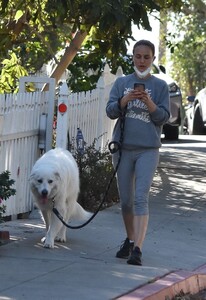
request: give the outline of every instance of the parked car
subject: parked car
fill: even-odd
[[[185,114],[183,122],[183,134],[188,135],[189,135],[188,121],[188,117],[190,118],[189,116],[192,112],[193,103],[195,98],[195,96],[188,96],[187,99],[187,103],[188,101],[187,105],[184,106],[184,110]]]
[[[169,120],[168,123],[163,126],[163,133],[165,137],[165,139],[170,140],[177,140],[179,136],[179,127],[182,123],[182,96],[181,91],[179,87],[175,81],[169,76],[166,73],[165,67],[161,66],[157,67],[156,65],[153,65],[153,75],[154,75],[166,81],[168,85],[169,89],[170,97],[170,109],[171,115]]]
[[[187,128],[187,130],[189,134],[200,135],[206,134],[206,88],[204,88],[198,92],[196,96],[189,96],[187,99],[189,103],[188,107],[186,110],[186,115],[184,123]]]

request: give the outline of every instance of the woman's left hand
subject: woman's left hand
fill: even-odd
[[[139,100],[146,104],[150,113],[155,111],[156,109],[156,104],[155,104],[150,96],[147,91],[142,91],[141,93],[141,97],[139,97]]]

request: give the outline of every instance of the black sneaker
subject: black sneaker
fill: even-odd
[[[116,257],[121,258],[127,259],[131,253],[134,245],[134,242],[130,242],[128,238],[126,238],[124,242],[121,246],[119,251],[116,253]]]
[[[141,260],[142,254],[139,248],[140,247],[135,247],[132,251],[132,252],[128,260],[127,261],[128,264],[135,265],[140,265],[141,267],[142,263]]]

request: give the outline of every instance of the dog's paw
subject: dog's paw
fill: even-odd
[[[54,248],[54,242],[47,238],[45,238],[43,247],[46,248]]]
[[[49,249],[53,249],[54,247],[55,246],[50,244],[44,243],[43,247]]]
[[[57,236],[55,239],[56,242],[65,243],[66,242],[66,238],[61,237]]]

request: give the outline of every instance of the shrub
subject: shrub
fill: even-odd
[[[96,211],[105,196],[106,190],[114,172],[111,155],[106,146],[103,151],[95,149],[96,139],[91,146],[85,147],[85,151],[83,155],[82,155],[76,151],[74,155],[75,158],[79,167],[80,177],[80,192],[78,202],[86,209],[92,212]],[[101,209],[111,206],[119,201],[117,186],[116,181],[116,177],[114,177]]]
[[[9,171],[5,171],[0,174],[0,224],[3,220],[3,214],[5,213],[6,207],[5,202],[10,196],[15,195],[16,191],[16,190],[12,188],[13,183],[14,185],[14,180],[12,179],[10,179],[10,173]]]

